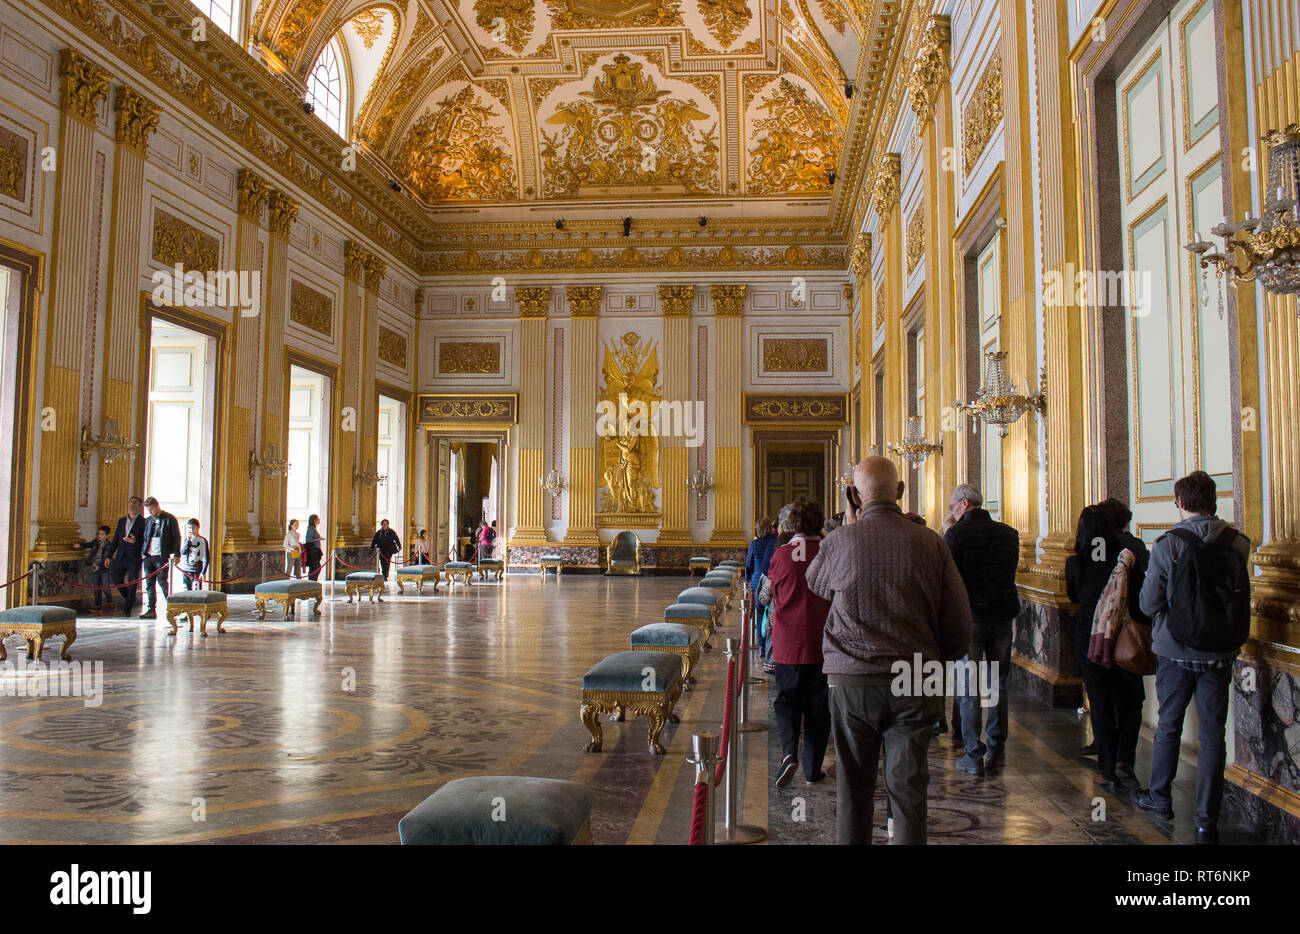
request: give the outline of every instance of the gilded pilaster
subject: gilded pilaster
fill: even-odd
[[[551,298],[551,287],[519,287],[515,289],[520,318],[520,368],[519,429],[520,461],[518,481],[519,510],[513,543],[537,545],[546,543],[545,523],[550,496],[539,484],[545,473],[545,445],[548,411],[554,424],[553,430],[559,430],[560,413],[551,412],[546,401],[546,352],[547,319]],[[551,468],[559,470],[561,465],[553,464]]]
[[[42,400],[43,409],[53,412],[54,430],[42,431],[36,513],[37,537],[31,556],[44,561],[77,557],[72,547],[79,539],[79,529],[74,517],[79,452],[81,383],[91,375],[83,373],[81,347],[97,271],[89,268],[98,227],[94,222],[94,135],[99,103],[107,97],[110,74],[71,49],[63,49],[60,60],[61,81],[60,158],[55,190],[55,225]]]
[[[690,405],[690,319],[694,298],[694,285],[661,284],[658,291],[663,320],[662,358],[665,362],[665,402],[678,402],[684,407]],[[661,497],[662,525],[657,541],[666,545],[689,545],[692,540],[689,525],[689,494],[687,490],[689,455],[686,439],[674,432],[660,436],[660,461],[662,476]],[[701,426],[695,425],[698,432]]]
[[[880,222],[880,237],[883,242],[884,256],[881,272],[885,282],[876,285],[874,294],[883,297],[884,308],[878,310],[884,325],[884,419],[883,436],[886,443],[903,438],[906,409],[906,349],[901,330],[900,314],[902,271],[901,225],[899,207],[901,156],[896,153],[888,153],[873,185],[873,205]],[[900,464],[900,475],[906,482],[910,481],[905,464]]]
[[[875,331],[873,310],[871,306],[873,287],[871,272],[872,235],[867,232],[860,232],[857,236],[850,257],[850,269],[855,285],[852,292],[858,303],[860,355],[861,366],[859,387],[860,433],[857,443],[858,459],[865,456],[872,444],[874,411],[874,377],[872,351]]]
[[[125,85],[118,85],[115,96],[116,142],[110,248],[108,268],[109,281],[107,319],[104,337],[101,420],[114,419],[124,436],[139,437],[134,428],[135,389],[140,378],[137,359],[139,342],[140,308],[139,274],[144,213],[143,200],[145,161],[148,138],[157,127],[160,109]],[[99,462],[97,513],[100,524],[108,523],[120,513],[131,490],[132,462],[128,457],[107,465]]]
[[[597,487],[595,422],[596,418],[598,359],[597,355],[598,319],[601,291],[599,286],[568,287],[566,294],[571,314],[570,391],[569,427],[570,433],[570,474],[568,489],[569,512],[565,544],[592,545],[598,543],[595,521]]]
[[[362,442],[361,455],[358,459],[363,470],[369,469],[378,459],[378,393],[376,385],[376,371],[379,349],[379,289],[386,275],[386,263],[373,253],[367,253],[365,259],[364,314],[361,322],[360,395],[358,435]],[[377,526],[377,486],[363,486],[358,489],[358,518],[360,538],[367,542]]]
[[[284,411],[286,398],[287,364],[284,347],[284,335],[289,297],[288,267],[289,233],[298,215],[300,204],[280,190],[272,190],[268,197],[269,243],[268,272],[264,284],[264,349],[263,353],[260,431],[262,452],[265,457],[273,444],[283,459],[287,451],[287,422]],[[283,527],[286,521],[284,502],[287,479],[284,474],[261,477],[258,503],[260,538],[263,545],[278,545],[283,539]]]
[[[746,284],[713,284],[710,291],[715,320],[716,335],[713,344],[717,407],[715,422],[717,437],[714,453],[715,467],[713,491],[715,498],[715,518],[711,544],[720,547],[732,547],[745,544],[747,539],[743,525],[743,506],[745,495],[740,444],[742,431],[741,392],[743,384],[741,326],[747,290]]]
[[[357,543],[361,537],[357,521],[357,491],[353,472],[364,467],[360,462],[362,422],[360,390],[365,278],[367,253],[355,242],[348,240],[344,246],[344,283],[342,328],[343,346],[335,417],[340,419],[339,441],[334,470],[334,500],[335,546],[348,547]]]

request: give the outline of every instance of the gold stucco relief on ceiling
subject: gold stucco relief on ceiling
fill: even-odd
[[[659,88],[654,77],[644,72],[645,64],[621,52],[600,67],[602,74],[591,80],[591,88],[577,93],[588,100],[562,100],[543,123],[560,128],[552,134],[540,129],[544,196],[604,196],[612,188],[637,188],[666,193],[717,193],[720,187],[719,152],[716,121],[706,124],[710,116],[693,96],[678,98],[670,90]]]
[[[748,167],[748,190],[753,193],[817,192],[831,190],[829,174],[836,169],[843,137],[827,110],[802,87],[782,77],[760,98],[755,109],[764,113],[751,119],[751,138],[757,137],[757,143],[750,149]]]
[[[679,0],[546,0],[553,29],[583,29],[595,27],[653,27],[676,26],[682,24]]]
[[[399,171],[426,201],[448,201],[515,200],[517,196],[514,162],[507,150],[507,139],[502,126],[503,119],[481,100],[474,85],[466,85],[457,92],[444,97],[414,124],[398,148],[396,161]]]
[[[726,48],[730,47],[752,19],[752,13],[746,0],[698,0],[700,12],[711,34]]]
[[[474,0],[473,7],[475,23],[489,34],[494,41],[502,43],[516,53],[523,53],[535,28],[534,0]]]
[[[385,19],[386,11],[382,8],[376,7],[360,12],[350,21],[367,50],[372,49],[375,42],[383,33],[385,26]]]

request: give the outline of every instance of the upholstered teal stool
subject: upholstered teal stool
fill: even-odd
[[[670,652],[681,657],[683,690],[689,690],[689,684],[694,683],[691,673],[700,655],[702,639],[700,631],[695,625],[658,622],[644,625],[632,632],[629,639],[630,648],[634,650]]]
[[[710,571],[700,581],[699,586],[708,587],[725,587],[727,591],[727,605],[730,606],[737,592],[739,584],[739,574],[727,569]]]
[[[548,554],[541,556],[540,560],[541,574],[544,576],[548,568],[553,570],[557,578],[561,575],[564,562],[563,556],[558,554]]]
[[[711,572],[699,581],[698,588],[716,590],[722,597],[724,607],[730,606],[733,588],[733,584],[730,578],[725,576],[713,576],[713,572]]]
[[[181,590],[170,595],[167,600],[166,611],[166,620],[171,626],[170,635],[177,635],[178,617],[183,616],[187,617],[190,633],[194,628],[194,621],[197,615],[200,621],[200,636],[206,636],[206,625],[210,617],[217,619],[217,633],[224,633],[222,625],[227,616],[228,602],[226,594],[220,591],[204,590]]]
[[[664,622],[693,626],[698,630],[704,652],[711,649],[710,641],[715,629],[715,613],[710,605],[696,603],[674,603],[664,609]]]
[[[734,567],[743,568],[743,562],[732,559],[726,559],[717,562],[717,566],[721,567],[725,567],[729,566]]]
[[[488,574],[493,574],[496,581],[501,581],[505,570],[504,560],[500,558],[484,558],[479,561],[479,570],[480,580],[485,580]]]
[[[319,616],[322,597],[322,585],[318,582],[296,579],[287,579],[260,583],[254,587],[255,603],[261,619],[265,619],[267,602],[282,603],[285,621],[294,614],[297,601],[315,599],[313,614]]]
[[[631,714],[641,713],[649,716],[648,739],[650,751],[656,754],[664,754],[665,749],[657,740],[665,722],[679,722],[672,710],[683,689],[682,666],[676,656],[660,651],[626,651],[612,654],[593,666],[582,679],[581,719],[593,738],[584,750],[588,752],[601,752],[604,735],[598,718],[601,713],[610,713],[612,721],[622,721],[625,712]]]
[[[468,586],[471,582],[474,571],[473,565],[464,561],[448,561],[443,566],[443,571],[447,578],[449,589],[455,581],[459,580],[464,584]]]
[[[0,661],[7,659],[7,652],[2,641],[12,635],[20,635],[28,644],[28,661],[38,661],[46,638],[62,635],[65,639],[59,657],[67,660],[69,648],[76,638],[76,612],[68,608],[56,606],[20,606],[0,612]]]
[[[417,595],[422,593],[423,583],[432,582],[435,594],[441,574],[440,568],[436,565],[417,564],[405,566],[397,569],[395,573],[395,580],[400,593],[404,593],[404,585],[409,583],[417,587]]]
[[[347,574],[345,578],[345,592],[347,596],[347,603],[352,603],[354,595],[359,605],[363,594],[368,595],[372,603],[376,601],[383,602],[382,597],[386,584],[385,578],[381,573],[373,571],[361,571]]]
[[[404,816],[397,825],[402,845],[562,845],[591,843],[590,821],[592,796],[587,786],[564,780],[510,776],[479,776],[453,780],[445,784]]]
[[[725,597],[719,589],[710,587],[694,586],[683,590],[676,597],[676,603],[690,603],[705,604],[711,608],[715,625],[720,624],[722,612],[725,605]]]
[[[695,556],[688,559],[688,565],[689,573],[693,575],[698,571],[702,573],[707,573],[711,567],[711,561],[708,557],[702,556]]]

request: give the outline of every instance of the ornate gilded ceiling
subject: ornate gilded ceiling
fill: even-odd
[[[642,215],[665,217],[702,213],[717,217],[824,217],[850,114],[843,84],[856,74],[868,0],[425,0],[264,0],[254,19],[255,36],[301,82],[327,42],[339,34],[347,47],[352,88],[352,134],[434,213],[457,223],[545,219],[565,213],[594,218],[624,212],[631,201]]]

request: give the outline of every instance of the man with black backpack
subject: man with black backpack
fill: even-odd
[[[1225,729],[1233,662],[1249,635],[1249,539],[1217,516],[1217,488],[1209,474],[1198,470],[1174,483],[1174,497],[1181,521],[1155,541],[1140,596],[1141,610],[1153,619],[1152,650],[1158,658],[1156,681],[1159,709],[1149,790],[1134,790],[1133,801],[1138,807],[1168,820],[1173,818],[1170,791],[1177,769],[1185,711],[1194,696],[1198,710],[1199,738],[1196,784],[1197,843],[1217,843],[1226,756]]]

